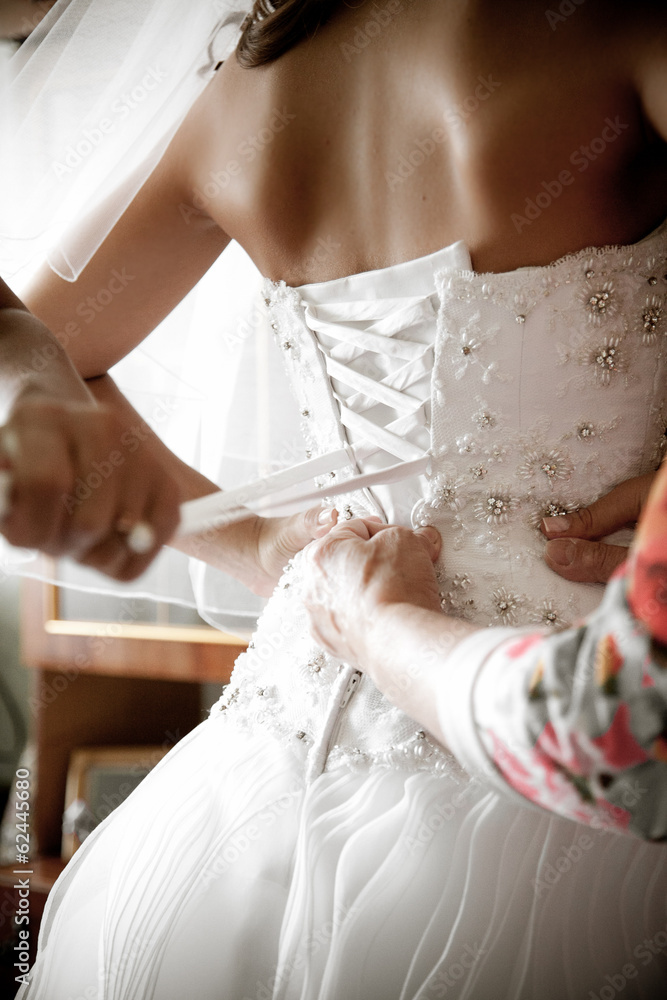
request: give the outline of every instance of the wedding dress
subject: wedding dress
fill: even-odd
[[[55,886],[44,915],[38,961],[20,1000],[184,1000],[430,1000],[437,997],[536,1000],[663,996],[665,952],[646,946],[667,928],[667,863],[663,846],[577,824],[529,804],[474,775],[375,689],[369,679],[320,650],[310,636],[300,597],[300,553],[289,564],[212,715],[175,747],[134,792],[83,844]],[[411,462],[412,476],[335,496],[341,518],[374,513],[401,525],[435,524],[444,538],[438,569],[444,611],[497,631],[498,641],[524,627],[553,629],[586,615],[599,603],[601,587],[566,583],[544,565],[540,520],[590,502],[622,480],[656,468],[667,429],[667,223],[634,246],[586,249],[546,266],[477,275],[462,242],[405,264],[296,288],[265,280],[264,291],[313,457],[346,449],[357,466],[326,475],[321,485]],[[558,874],[543,891],[539,876],[547,866]],[[461,646],[474,669],[475,635]],[[583,832],[593,847],[575,852]]]

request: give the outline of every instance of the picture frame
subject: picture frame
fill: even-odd
[[[144,745],[135,746],[80,747],[72,751],[68,770],[63,817],[61,859],[65,862],[69,861],[82,842],[102,820],[127,798],[143,779],[167,753],[169,748],[164,746]]]

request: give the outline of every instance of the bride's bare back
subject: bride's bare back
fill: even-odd
[[[102,374],[149,333],[197,282],[234,237],[266,276],[294,285],[363,271],[422,256],[462,238],[478,271],[500,271],[547,262],[588,245],[634,242],[667,216],[667,17],[661,0],[639,0],[631,6],[606,0],[561,0],[546,12],[542,0],[379,0],[350,6],[343,1],[329,24],[267,66],[246,70],[231,56],[194,106],[154,173],[77,281],[69,284],[45,269],[25,298],[28,305],[56,334],[77,324],[80,304],[107,284],[112,270],[124,267],[134,280],[76,339],[65,333],[68,353],[84,378]]]
[[[550,11],[534,0],[464,2],[460,0],[380,0],[376,3],[345,5],[329,25],[269,66],[247,70],[230,58],[197,109],[200,135],[192,163],[193,200],[247,249],[265,275],[295,284],[371,269],[428,253],[460,238],[468,244],[477,270],[505,270],[528,264],[543,264],[584,245],[634,241],[667,216],[667,149],[658,132],[667,133],[667,13],[660,3],[619,4],[603,0],[555,3]]]

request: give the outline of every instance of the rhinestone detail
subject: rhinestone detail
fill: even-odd
[[[660,327],[665,315],[661,301],[657,296],[653,296],[647,301],[646,306],[641,315],[641,324],[642,340],[645,345],[650,345],[656,342]]]
[[[613,308],[612,293],[613,295],[613,285],[609,282],[605,282],[601,289],[588,297],[587,302],[587,306],[590,313],[595,319],[609,314]]]
[[[506,523],[509,519],[510,513],[514,511],[517,506],[517,501],[511,497],[512,496],[502,488],[486,497],[475,505],[476,516],[488,523],[497,525]]]

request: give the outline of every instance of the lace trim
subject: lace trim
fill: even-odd
[[[471,288],[470,298],[474,297],[471,286],[481,284],[481,297],[489,299],[513,312],[517,323],[521,325],[526,320],[526,313],[561,284],[569,284],[582,277],[588,282],[600,283],[600,291],[604,291],[603,273],[596,273],[596,266],[602,258],[620,258],[616,263],[616,269],[623,271],[632,269],[633,274],[639,273],[646,278],[649,289],[666,288],[665,257],[667,250],[667,219],[656,229],[636,244],[612,244],[596,247],[587,247],[568,253],[545,265],[530,265],[506,272],[479,272],[463,270],[451,271],[444,269],[436,273],[436,283],[451,275],[462,280]],[[560,281],[555,279],[558,271],[565,271]],[[660,322],[667,322],[667,317],[660,316]],[[465,300],[469,300],[462,289],[461,294]]]

